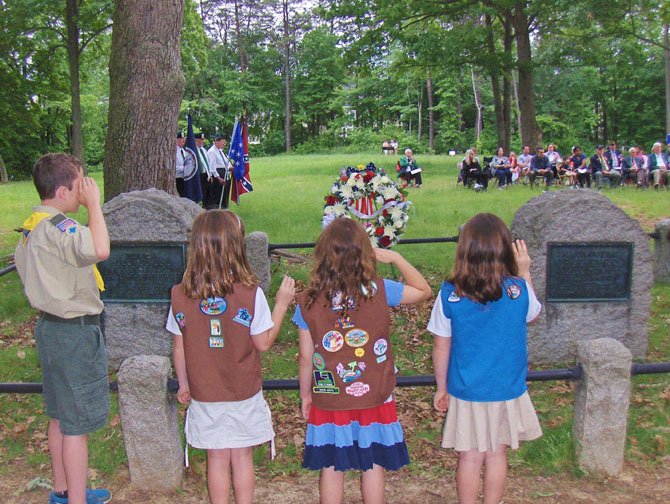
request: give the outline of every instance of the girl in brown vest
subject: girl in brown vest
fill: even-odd
[[[315,261],[308,288],[298,298],[298,305],[293,320],[299,328],[300,348],[299,377],[303,416],[308,420],[303,467],[321,471],[320,486],[320,503],[340,503],[343,499],[345,470],[362,470],[361,484],[363,498],[366,503],[382,503],[384,499],[384,469],[396,470],[410,462],[392,395],[395,384],[395,369],[390,339],[390,306],[416,303],[431,297],[431,289],[420,273],[395,251],[372,248],[370,239],[360,223],[346,218],[338,218],[326,228],[316,244]],[[377,278],[376,261],[395,264],[407,284]]]
[[[199,214],[193,221],[187,266],[182,283],[173,287],[167,329],[174,334],[173,362],[179,383],[178,400],[184,404],[190,403],[185,428],[187,444],[207,451],[207,481],[210,501],[217,504],[229,502],[231,471],[236,504],[252,503],[254,492],[254,471],[251,447],[275,439],[270,412],[262,394],[260,353],[269,349],[275,340],[288,306],[294,295],[294,280],[285,276],[277,293],[275,307],[271,315],[266,299],[246,258],[243,225],[238,216],[230,211],[212,210]]]

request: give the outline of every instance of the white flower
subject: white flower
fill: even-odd
[[[376,203],[378,207],[381,207],[384,203],[384,197],[380,195],[378,195],[375,200]]]
[[[393,226],[386,225],[385,227],[384,225],[384,231],[383,235],[386,236],[393,238],[394,237],[396,232],[396,228]]]
[[[346,199],[352,198],[354,193],[352,187],[348,185],[345,185],[341,190],[341,196]]]
[[[401,217],[401,219],[395,221],[394,224],[395,228],[400,229],[404,226],[404,222]]]
[[[352,187],[356,184],[356,180],[354,175],[351,175],[348,179],[346,183],[347,186]]]
[[[391,180],[385,175],[381,177],[381,183],[383,184],[387,184],[391,182]]]
[[[404,214],[403,210],[400,206],[396,206],[390,211],[391,217],[394,221],[402,220]]]
[[[386,187],[381,190],[381,193],[385,200],[394,199],[398,193],[396,189],[392,187]]]
[[[338,203],[334,205],[333,206],[333,212],[337,217],[345,215],[347,211],[347,206],[343,203]]]
[[[333,214],[335,210],[334,207],[335,206],[326,206],[324,209],[324,215],[328,215]]]

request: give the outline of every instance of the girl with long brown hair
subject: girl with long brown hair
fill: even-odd
[[[542,309],[533,291],[530,273],[530,260],[524,240],[513,241],[505,223],[493,214],[478,214],[465,224],[459,237],[454,268],[442,286],[434,306],[427,329],[434,334],[433,362],[437,388],[434,398],[434,407],[439,411],[448,411],[441,445],[458,451],[457,486],[459,504],[472,504],[477,502],[481,468],[485,464],[484,504],[497,504],[502,498],[507,471],[507,447],[518,449],[520,441],[531,440],[541,436],[541,429],[526,388],[527,351],[526,344],[526,325],[536,319]]]
[[[396,470],[410,462],[392,394],[395,383],[395,369],[390,338],[390,306],[417,303],[431,296],[431,289],[421,274],[395,251],[373,248],[369,237],[360,223],[346,218],[338,218],[325,228],[316,245],[314,265],[308,287],[297,299],[297,307],[293,320],[299,328],[300,353],[299,377],[303,416],[308,420],[303,467],[321,471],[320,486],[320,503],[342,503],[345,471],[362,470],[361,483],[363,499],[366,503],[382,503],[384,499],[384,469]],[[403,276],[405,284],[378,278],[376,271],[377,262],[394,264]]]
[[[251,447],[274,439],[271,415],[262,393],[260,353],[269,349],[278,335],[284,315],[294,295],[295,285],[293,279],[285,276],[276,295],[274,310],[271,314],[265,297],[245,255],[244,228],[239,216],[227,210],[210,210],[199,214],[193,222],[189,246],[188,261],[182,282],[172,288],[170,311],[166,327],[174,336],[173,362],[179,383],[177,398],[183,404],[190,403],[185,428],[186,440],[191,446],[207,450],[207,481],[210,501],[216,504],[229,502],[231,479],[236,503],[252,503],[254,492],[254,470]]]

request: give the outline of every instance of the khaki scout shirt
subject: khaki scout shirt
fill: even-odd
[[[15,263],[27,297],[31,305],[37,309],[62,318],[72,318],[84,315],[92,315],[101,313],[103,306],[95,280],[92,265],[98,262],[90,229],[69,218],[62,230],[51,222],[50,218],[60,213],[57,209],[47,206],[39,206],[32,209],[36,212],[50,213],[50,217],[45,218],[35,226],[26,239],[22,234],[15,251]]]

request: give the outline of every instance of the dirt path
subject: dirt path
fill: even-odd
[[[562,503],[594,503],[613,504],[634,503],[638,504],[670,502],[670,460],[666,466],[653,471],[627,465],[620,478],[610,479],[582,478],[576,479],[563,474],[550,477],[542,477],[519,474],[514,469],[509,477],[504,503]],[[455,503],[456,497],[453,477],[448,480],[414,474],[409,468],[387,476],[386,497],[387,503],[420,504]],[[113,481],[107,483],[114,493],[113,504],[145,503],[160,504],[194,504],[207,502],[205,482],[193,472],[188,472],[183,487],[179,492],[170,493],[140,492],[131,485],[126,471]],[[309,504],[318,502],[318,479],[316,474],[280,475],[269,480],[257,479],[255,502],[266,504]],[[19,462],[0,469],[0,493],[3,503],[30,504],[34,503],[45,504],[48,500],[48,490],[40,488],[28,492],[27,485],[37,476],[48,478],[48,468],[38,475],[26,465]],[[353,476],[347,480],[345,504],[362,503],[357,479]]]

